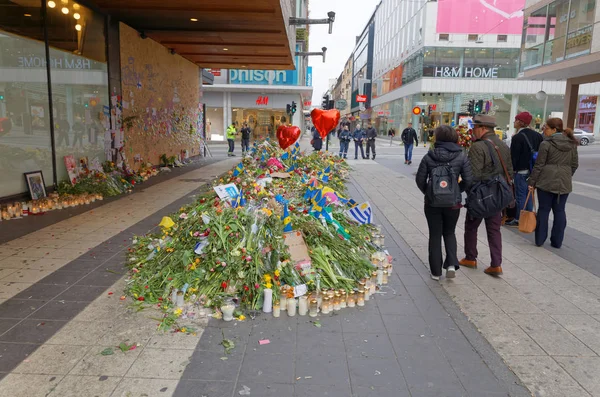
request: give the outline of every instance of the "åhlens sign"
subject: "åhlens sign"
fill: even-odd
[[[298,85],[297,70],[247,70],[233,69],[229,71],[229,84],[243,84],[266,85]]]
[[[435,67],[433,77],[463,78],[498,78],[498,67],[490,67],[492,68],[481,67]]]

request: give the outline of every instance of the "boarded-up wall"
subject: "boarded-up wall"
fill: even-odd
[[[178,55],[171,54],[168,49],[153,40],[140,38],[137,31],[122,23],[120,23],[120,44],[123,126],[124,130],[123,151],[129,165],[135,168],[134,159],[139,155],[144,161],[159,165],[159,158],[163,153],[168,156],[180,154],[182,150],[187,150],[190,156],[199,155],[199,110],[200,90],[199,67]]]

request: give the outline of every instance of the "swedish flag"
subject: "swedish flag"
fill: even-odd
[[[350,198],[350,200],[349,198],[346,204],[351,208],[353,208],[357,206],[358,205],[356,201]]]
[[[266,150],[263,150],[262,154],[261,159],[262,162],[266,161]]]
[[[290,153],[286,151],[281,157],[281,160],[288,160],[290,156]]]
[[[296,164],[292,164],[286,171],[287,172],[293,172],[296,168]]]
[[[300,145],[297,141],[294,146],[294,148],[295,152],[299,152],[300,150]]]
[[[303,198],[306,200],[310,200],[313,196],[314,194],[314,190],[313,188],[309,186],[307,189]]]
[[[288,209],[288,205],[286,203],[284,206],[284,211],[283,215],[281,219],[284,223],[284,227],[283,231],[286,232],[291,232],[292,230],[291,220]]]
[[[313,188],[313,193],[312,198],[313,202],[318,202],[323,198],[323,193],[322,189],[319,189],[315,188],[314,190]]]
[[[313,204],[311,209],[310,212],[317,217],[323,213],[323,210],[327,203],[327,201],[326,197],[322,197],[319,201],[313,200]]]
[[[327,183],[329,182],[329,178],[331,171],[331,169],[329,165],[324,171],[319,173],[319,176],[322,182]]]
[[[241,203],[243,195],[243,191],[240,191],[238,195],[232,199],[231,204],[232,208],[237,208],[241,206],[242,206]]]
[[[243,162],[240,162],[236,167],[233,173],[234,178],[235,177],[241,174],[244,170],[244,166]]]

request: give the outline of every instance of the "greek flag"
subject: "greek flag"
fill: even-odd
[[[235,177],[239,175],[243,172],[244,168],[243,162],[240,162],[236,167],[233,173],[234,178]]]
[[[369,203],[365,202],[347,211],[346,210],[346,214],[353,220],[361,224],[366,224],[371,223],[372,217],[372,209]]]
[[[291,232],[292,230],[291,219],[289,214],[287,202],[284,206],[284,211],[283,215],[281,219],[283,221],[284,225],[284,232]]]

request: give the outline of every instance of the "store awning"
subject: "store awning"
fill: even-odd
[[[125,23],[203,68],[258,69],[290,70],[294,68],[291,38],[295,39],[294,29],[289,27],[287,22],[291,14],[290,0],[178,0],[174,1],[156,0],[95,0],[96,4],[107,13]]]

